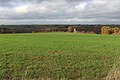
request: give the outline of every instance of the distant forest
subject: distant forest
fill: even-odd
[[[97,34],[100,34],[101,32],[101,27],[105,26],[114,27],[120,27],[120,25],[87,25],[89,24],[83,25],[78,24],[80,25],[55,25],[53,24],[49,25],[45,24],[47,25],[0,25],[0,32],[1,34],[8,33],[30,33],[45,32],[67,32],[68,31],[68,27],[73,26],[71,27],[76,28],[77,31],[86,33],[87,32],[93,32]]]

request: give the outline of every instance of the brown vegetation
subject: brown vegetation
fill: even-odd
[[[101,32],[101,27],[91,26],[69,26],[67,29],[68,32],[74,32],[74,29],[76,29],[76,32],[83,34],[100,34]]]
[[[101,28],[101,34],[110,34],[111,29],[112,28],[105,26]]]
[[[112,28],[107,26],[103,26],[101,29],[101,34],[120,34],[120,28],[116,27]]]
[[[116,64],[115,66],[114,64],[114,66],[106,78],[106,80],[120,80],[120,60],[119,62],[120,59],[120,58],[119,58]]]
[[[67,32],[73,32],[74,30],[75,29],[71,26],[70,27],[69,26],[67,30],[69,31]]]

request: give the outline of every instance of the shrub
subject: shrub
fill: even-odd
[[[69,31],[67,32],[73,32],[74,30],[75,29],[71,26],[70,27],[69,26],[67,30]]]

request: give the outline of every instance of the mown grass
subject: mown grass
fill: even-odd
[[[110,35],[106,35],[88,34],[84,34],[64,33],[34,33],[32,34],[1,34],[0,37],[0,80],[5,79],[15,79],[19,80],[23,79],[45,79],[58,80],[62,79],[67,80],[103,80],[103,78],[105,78],[112,67],[116,60],[120,55],[120,40],[120,36]]]

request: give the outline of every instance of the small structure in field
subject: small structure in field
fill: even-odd
[[[77,32],[76,28],[75,27],[73,32]]]

